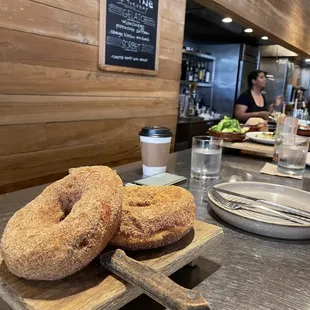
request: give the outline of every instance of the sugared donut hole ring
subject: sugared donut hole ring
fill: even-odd
[[[35,280],[57,280],[72,274],[81,269],[96,257],[105,247],[116,231],[120,220],[122,204],[122,182],[117,173],[108,167],[96,166],[71,169],[68,176],[50,185],[36,198],[23,208],[14,214],[8,223],[1,240],[1,252],[7,266],[12,273],[23,278]]]
[[[138,250],[155,248],[169,245],[179,240],[187,234],[193,226],[196,216],[196,210],[192,194],[186,190],[182,188],[174,186],[133,186],[124,188],[123,207],[121,222],[120,226],[114,237],[110,242],[112,246],[130,250]]]
[[[82,195],[82,191],[73,191],[75,192],[65,193],[60,193],[59,200],[59,205],[63,213],[62,217],[59,220],[59,222],[63,221],[70,213],[75,204],[80,200]]]

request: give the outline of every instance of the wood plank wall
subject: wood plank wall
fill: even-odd
[[[230,15],[233,19],[243,24],[248,27],[251,26],[255,31],[261,35],[268,35],[270,39],[302,55],[306,56],[310,55],[310,0],[193,0],[204,6],[212,9],[226,15]]]
[[[65,174],[68,168],[83,165],[106,164],[113,166],[138,160],[140,156],[138,132],[143,125],[160,125],[169,127],[175,132],[176,124],[186,0],[163,0],[161,16],[162,20],[159,72],[157,77],[152,77],[102,72],[98,70],[98,34],[99,0],[1,0],[0,11],[0,187],[1,192],[53,180]]]

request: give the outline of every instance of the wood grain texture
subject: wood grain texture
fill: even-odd
[[[47,144],[45,126],[44,122],[39,124],[22,124],[16,125],[0,126],[0,157],[6,155],[22,153],[38,151],[46,148]]]
[[[285,47],[306,56],[310,54],[309,18],[309,12],[305,11],[309,4],[307,0],[299,0],[292,1],[284,0],[280,1],[276,0],[269,1],[265,0],[260,1],[248,0],[194,0],[204,6],[211,8],[223,14],[229,14],[236,20],[246,26],[251,26],[259,35],[268,35],[273,41],[278,42]]]
[[[93,71],[97,70],[98,65],[96,60],[98,56],[98,48],[94,46],[47,37],[18,31],[0,28],[0,59],[4,59],[8,62],[51,67],[75,69],[82,70]]]
[[[86,16],[96,19],[99,19],[99,4],[100,0],[47,0],[31,0],[29,1],[45,4],[49,6]],[[161,0],[163,7],[162,16],[166,18],[184,25],[185,21],[185,16],[186,0]]]
[[[160,50],[160,57],[161,59],[172,60],[181,64],[182,60],[182,53],[179,51],[183,49],[183,43],[179,43],[173,42],[169,40],[165,39],[161,39]]]
[[[137,135],[140,126],[147,124],[165,125],[175,132],[179,89],[186,1],[182,0],[160,0],[162,6],[159,19],[164,25],[159,30],[160,43],[158,47],[159,62],[158,73],[156,77],[99,71],[98,67],[99,41],[99,0],[9,0],[2,0],[0,7],[0,137],[11,137],[0,142],[0,166],[4,168],[3,173],[0,177],[0,191],[17,188],[18,184],[31,185],[31,180],[36,184],[45,180],[51,181],[63,176],[69,167],[88,164],[107,164],[112,166],[140,159],[139,141]],[[25,133],[26,138],[22,138],[21,132]],[[171,150],[174,151],[174,137]],[[118,142],[113,144],[112,139]]]
[[[51,6],[44,5],[33,1],[25,0],[2,0],[0,7],[0,12],[1,16],[0,23],[0,27],[49,37],[58,38],[65,40],[73,41],[84,44],[99,46],[99,18],[91,18]],[[181,14],[177,13],[179,9],[184,12],[185,6],[174,0],[171,4],[167,4],[170,0],[160,0],[166,2],[164,13],[170,18],[168,19],[161,16],[160,23],[166,26],[159,30],[160,38],[166,38],[174,42],[183,43],[183,31],[185,18],[185,12],[183,17],[183,24],[181,20]],[[173,3],[176,8],[174,14],[171,13]],[[173,29],[173,34],[171,31],[171,26]],[[174,17],[176,13],[176,19]]]
[[[4,59],[9,62],[50,67],[64,68],[88,71],[98,71],[98,47],[52,38],[22,32],[13,30],[3,29],[0,28],[0,59]],[[160,72],[159,78],[177,80],[180,74],[181,53],[179,52],[183,45],[174,43],[170,41],[162,39],[158,53],[160,58],[159,60]]]
[[[77,96],[54,96],[32,95],[0,95],[0,125],[23,124],[27,124],[47,122],[66,122],[92,120],[120,119],[145,117],[149,118],[163,115],[176,117],[178,106],[177,98],[170,98],[156,97],[152,98],[136,97],[121,97]]]
[[[90,17],[95,19],[99,19],[99,0],[30,0],[30,1],[48,5],[49,6],[53,7],[67,11]]]
[[[250,153],[266,157],[272,158],[273,156],[274,151],[274,147],[269,145],[261,145],[256,143],[248,142],[224,142],[223,145],[224,148],[228,148],[235,149],[239,150],[245,153]]]
[[[295,12],[294,8],[294,4],[289,5],[287,1],[279,3],[279,1],[261,0],[263,1],[248,0],[249,3],[253,5],[260,14],[260,15],[264,15],[263,18],[267,24],[274,24],[273,27],[276,27],[272,30],[281,33],[285,31],[290,32],[282,38],[294,38],[296,44],[300,45],[301,47],[304,43],[308,44],[310,43],[307,39],[310,33],[309,30],[309,21],[301,19]],[[275,16],[277,16],[277,23],[274,23]]]
[[[186,5],[186,1],[166,0],[162,0],[163,4],[162,5],[162,16],[167,19],[178,23],[182,25],[186,24],[185,23],[185,15]]]
[[[166,39],[176,43],[183,44],[184,28],[184,26],[180,24],[174,22],[170,20],[163,18],[162,21],[161,25],[162,27],[161,37],[164,39]]]
[[[304,33],[309,33],[309,29],[310,23],[309,18],[304,18],[310,16],[310,11],[307,5],[305,7],[306,2],[303,0],[294,1],[286,0],[271,0],[267,1],[265,0],[260,3],[255,3],[262,8],[261,4],[267,5],[267,12],[272,14],[281,15],[283,19],[279,21],[285,26],[285,20],[289,20],[292,23],[301,28]],[[253,3],[253,0],[250,2]]]
[[[38,94],[79,95],[113,97],[117,96],[122,97],[152,97],[175,98],[179,90],[179,81],[157,79],[150,77],[142,77],[134,75],[124,74],[108,73],[100,71],[96,72],[92,72],[59,68],[25,65],[20,65],[12,63],[0,63],[0,93],[7,94]]]
[[[64,309],[68,310],[111,309],[118,309],[141,294],[142,291],[121,280],[115,276],[110,274],[99,266],[98,262],[94,262],[81,271],[70,277],[56,282],[27,281],[16,277],[7,271],[3,260],[0,269],[0,293],[3,298],[13,306],[17,304],[23,309],[44,310]],[[190,262],[202,253],[208,248],[217,244],[223,237],[223,233],[222,229],[216,226],[197,221],[192,231],[180,241],[170,246],[152,251],[132,253],[133,258],[166,275],[170,275]]]
[[[109,119],[92,121],[72,122],[50,123],[46,123],[47,145],[47,149],[59,148],[90,144],[101,144],[105,142],[113,142],[117,145],[128,139],[139,139],[138,133],[143,126],[162,126],[167,127],[175,134],[176,129],[174,124],[176,120],[174,116],[159,116],[161,117],[145,118]]]
[[[117,249],[115,250],[100,256],[100,261],[102,266],[121,278],[125,281],[140,289],[141,288],[143,292],[169,309],[182,310],[189,310],[200,309],[209,310],[209,304],[198,291],[190,290],[176,284],[173,280],[143,263],[137,261],[127,256],[123,250]]]
[[[114,141],[105,142],[100,144],[89,144],[78,146],[39,151],[0,157],[0,167],[1,171],[0,188],[7,184],[19,182],[56,174],[66,171],[71,167],[76,167],[88,165],[103,165],[107,163],[112,167],[119,164],[123,164],[138,160],[140,157],[140,144],[139,140],[136,136],[135,138],[119,140],[117,145]]]
[[[157,76],[160,79],[164,79],[175,81],[180,78],[181,68],[181,64],[178,62],[173,61],[166,59],[160,59],[159,66],[159,72]]]
[[[18,180],[18,179],[13,182],[8,183],[0,186],[0,194],[6,194],[8,193],[17,191],[42,185],[42,184],[46,184],[51,183],[64,177],[69,173],[67,171],[63,171],[63,172],[47,175],[42,176],[37,178],[33,178],[25,180]],[[0,303],[0,309],[2,309],[1,306],[1,300]]]
[[[159,70],[157,78],[162,79],[175,80],[179,80],[181,73],[182,53],[179,52],[183,49],[183,44],[181,44],[164,39],[159,40],[161,43],[159,55],[160,55],[159,62]]]
[[[107,142],[123,143],[127,139],[138,139],[138,133],[143,126],[153,126],[158,125],[170,128],[175,136],[175,116],[161,116],[159,117],[131,118],[111,119],[88,121],[59,122],[47,123],[8,125],[4,125],[0,126],[0,159],[7,155],[19,154],[23,153],[76,146],[100,144]]]
[[[14,183],[56,174],[66,171],[70,168],[86,165],[108,164],[113,166],[138,160],[141,158],[140,151],[140,142],[138,133],[141,127],[151,125],[165,126],[170,128],[175,136],[175,126],[176,120],[175,116],[161,116],[152,118],[117,119],[93,121],[77,122],[47,123],[45,126],[46,130],[44,134],[45,142],[42,136],[43,143],[33,142],[29,145],[37,148],[32,153],[29,149],[27,153],[22,153],[21,150],[28,148],[29,140],[20,138],[22,135],[20,131],[15,131],[14,139],[20,142],[19,146],[15,146],[20,150],[19,154],[16,154],[0,157],[0,168],[1,172],[0,187],[6,184]],[[1,151],[6,153],[11,152],[11,145],[7,144],[5,149]],[[172,142],[172,151],[174,146]]]
[[[86,44],[98,44],[98,20],[84,16],[83,16],[38,3],[26,0],[1,0],[0,11],[1,16],[0,21],[0,27],[5,28],[38,34],[51,37],[74,41]]]

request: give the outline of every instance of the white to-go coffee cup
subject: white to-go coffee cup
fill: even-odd
[[[142,158],[143,175],[149,176],[165,172],[167,168],[168,161],[171,142],[172,137],[172,133],[169,128],[161,127],[154,126],[152,127],[143,127],[139,133],[140,137],[141,154]]]

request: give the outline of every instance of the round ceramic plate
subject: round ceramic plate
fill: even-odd
[[[218,216],[228,223],[241,229],[264,236],[286,239],[300,240],[303,239],[310,239],[310,225],[303,225],[284,219],[272,216],[264,211],[257,209],[249,211],[244,209],[234,210],[229,209],[220,204],[208,193],[208,199],[211,207]],[[214,187],[216,187],[257,198],[264,199],[281,204],[298,208],[302,210],[310,211],[310,193],[305,191],[299,190],[289,187],[266,183],[256,182],[230,182],[218,184]],[[221,193],[226,199],[247,203],[251,202],[249,200]]]
[[[255,142],[256,142],[269,145],[274,145],[275,141],[275,140],[273,136],[274,133],[272,132],[249,132],[245,134],[247,137]]]

